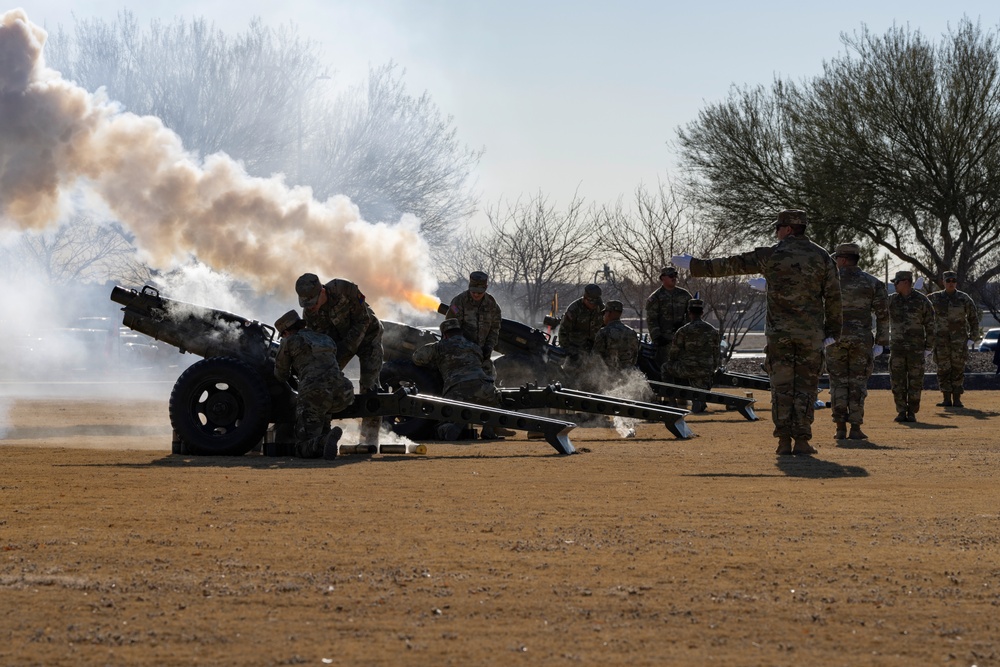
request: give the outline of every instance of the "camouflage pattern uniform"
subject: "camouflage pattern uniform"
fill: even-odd
[[[804,236],[789,235],[772,247],[763,247],[732,257],[705,260],[690,259],[691,276],[711,277],[762,274],[767,281],[766,296],[767,303],[765,332],[767,341],[765,364],[771,382],[772,418],[775,425],[774,434],[780,441],[786,437],[807,441],[811,439],[819,375],[822,364],[824,339],[840,337],[842,320],[839,278],[835,262],[827,252]]]
[[[699,318],[694,320],[683,326],[674,333],[668,354],[667,361],[664,365],[670,376],[687,380],[692,387],[711,391],[715,372],[721,366],[720,335],[718,329],[709,323]]]
[[[968,355],[967,340],[976,340],[979,334],[980,315],[974,301],[967,293],[957,290],[949,294],[945,289],[927,295],[935,311],[936,327],[934,342],[934,358],[938,369],[937,373],[939,388],[942,392],[960,395],[964,392],[964,374]]]
[[[656,347],[656,355],[655,359],[656,367],[661,369],[661,374],[666,378],[669,374],[667,365],[671,343],[675,332],[687,323],[687,306],[692,297],[691,293],[684,289],[679,287],[669,290],[662,286],[649,296],[645,304],[647,325],[649,329],[650,338]]]
[[[339,352],[338,361],[342,369],[356,355],[360,361],[360,390],[377,390],[383,358],[382,339],[383,327],[356,284],[346,280],[333,279],[324,286],[328,300],[314,312],[304,308],[303,315],[308,328],[328,335],[336,342]]]
[[[491,377],[495,377],[495,369],[490,358],[498,343],[502,312],[494,297],[485,292],[481,300],[476,301],[468,290],[453,298],[450,304],[447,317],[457,319],[461,324],[463,333],[466,339],[481,347],[484,371]]]
[[[839,269],[842,297],[843,327],[840,339],[826,348],[826,361],[829,374],[833,422],[860,425],[864,422],[864,411],[868,381],[874,367],[873,345],[889,346],[888,294],[884,282],[855,266],[845,266]],[[872,323],[873,313],[876,321],[876,330],[873,338]]]
[[[904,297],[898,292],[889,295],[888,306],[890,321],[890,379],[897,413],[913,415],[919,411],[921,394],[924,382],[925,364],[925,350],[932,350],[935,320],[933,307],[929,299],[917,290]]]
[[[295,443],[297,455],[306,458],[316,458],[323,455],[324,437],[330,429],[330,423],[334,414],[342,411],[352,404],[354,399],[353,383],[343,375],[337,359],[337,346],[329,336],[304,328],[282,339],[275,360],[274,375],[280,382],[287,382],[293,373],[298,379],[298,396],[296,404]]]
[[[413,361],[416,365],[434,368],[441,374],[443,381],[443,397],[463,401],[494,407],[500,407],[501,399],[492,377],[488,376],[483,368],[482,350],[480,346],[461,335],[456,335],[425,345],[414,352]],[[438,427],[439,438],[451,440],[457,439],[466,426],[465,424],[443,423]]]
[[[597,333],[603,326],[603,312],[600,306],[590,309],[585,305],[582,297],[571,303],[565,312],[559,327],[558,338],[559,346],[563,348],[574,361],[579,361],[579,358],[592,352]]]
[[[593,352],[601,357],[608,368],[612,370],[623,370],[635,367],[640,347],[637,332],[620,320],[615,320],[604,326],[596,333]]]

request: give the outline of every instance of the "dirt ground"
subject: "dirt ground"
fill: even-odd
[[[894,424],[889,392],[874,391],[868,404],[870,443],[834,443],[829,409],[817,411],[815,458],[776,457],[765,396],[755,424],[718,407],[686,419],[697,437],[679,442],[657,424],[639,424],[637,438],[624,440],[609,428],[577,428],[571,436],[580,454],[560,457],[546,443],[521,439],[470,445],[429,444],[427,456],[354,457],[333,463],[255,456],[211,459],[171,456],[166,399],[0,399],[0,654],[0,665],[332,664],[337,665],[1000,665],[1000,409],[995,392],[969,392],[964,410],[933,407],[940,395],[928,392],[916,424]]]

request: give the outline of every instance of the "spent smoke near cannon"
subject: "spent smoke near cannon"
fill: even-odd
[[[169,269],[196,259],[214,269],[250,284],[259,291],[293,297],[294,277],[309,269],[327,277],[342,276],[362,286],[373,305],[414,303],[436,290],[427,244],[420,234],[419,221],[409,215],[394,224],[365,222],[356,206],[344,195],[316,202],[309,188],[287,186],[280,175],[267,178],[250,177],[238,162],[221,153],[200,159],[186,151],[179,137],[156,118],[128,113],[100,94],[90,93],[44,65],[45,30],[31,23],[21,8],[0,14],[0,230],[44,230],[58,223],[81,191],[95,194],[131,233],[144,261],[158,269]]]

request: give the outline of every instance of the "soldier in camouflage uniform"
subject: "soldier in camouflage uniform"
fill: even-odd
[[[501,400],[493,379],[483,370],[482,347],[465,337],[461,324],[457,319],[448,318],[439,325],[443,338],[439,341],[425,345],[414,352],[412,361],[417,365],[436,369],[441,374],[443,381],[443,397],[494,407],[500,407]],[[450,440],[458,439],[466,428],[467,424],[443,423],[438,426],[438,435],[441,439]],[[485,440],[498,437],[490,426],[484,426],[482,435]]]
[[[567,352],[571,360],[577,363],[581,361],[584,356],[592,353],[596,334],[604,325],[603,305],[601,288],[595,284],[587,284],[584,290],[584,296],[572,302],[567,308],[559,326],[558,339],[559,346]]]
[[[888,294],[883,281],[859,269],[860,247],[854,243],[843,243],[836,248],[834,256],[839,272],[842,296],[843,326],[840,340],[826,348],[826,359],[829,376],[833,419],[836,425],[835,439],[865,440],[868,436],[861,431],[868,381],[874,367],[874,357],[881,355],[889,340]],[[872,330],[872,315],[876,326],[874,337]],[[846,431],[849,422],[850,434]]]
[[[669,381],[669,372],[666,368],[671,342],[675,332],[687,323],[687,306],[692,296],[687,290],[676,286],[678,273],[675,267],[662,267],[660,274],[661,286],[649,296],[645,304],[646,318],[651,340],[656,347],[655,363],[665,381]]]
[[[703,320],[704,302],[699,299],[691,299],[688,303],[688,316],[690,321],[675,332],[669,349],[667,361],[664,365],[668,370],[670,376],[685,380],[694,388],[711,390],[715,373],[721,364],[720,341],[720,333],[714,326]],[[704,401],[694,400],[692,404],[692,411],[696,413],[703,412],[707,407]]]
[[[360,366],[360,391],[379,391],[379,377],[383,360],[382,336],[383,326],[367,303],[365,297],[356,284],[346,280],[335,279],[322,286],[316,274],[305,273],[296,282],[296,288],[306,325],[310,329],[330,336],[337,345],[339,368],[344,368],[353,357],[357,355]],[[377,445],[381,419],[376,416],[361,420],[361,441],[367,445]]]
[[[938,369],[937,373],[939,386],[944,395],[943,401],[937,405],[947,407],[964,407],[960,397],[964,390],[964,375],[968,354],[979,332],[980,322],[980,314],[972,298],[967,294],[957,289],[958,275],[953,271],[945,271],[942,276],[946,289],[931,293],[928,297],[934,307],[936,322],[936,329],[934,343],[934,358]]]
[[[465,338],[480,346],[483,358],[484,369],[489,376],[495,377],[496,373],[491,358],[498,341],[502,314],[501,309],[492,295],[487,293],[489,275],[481,271],[475,271],[470,274],[469,289],[453,298],[448,309],[448,318],[457,319],[461,325]]]
[[[842,319],[840,283],[835,262],[825,250],[810,241],[804,234],[808,219],[802,210],[785,210],[778,214],[774,227],[779,243],[727,258],[697,260],[685,254],[673,257],[671,263],[682,268],[690,267],[691,276],[719,277],[729,275],[762,274],[766,280],[767,311],[765,332],[767,340],[765,365],[771,382],[772,416],[775,425],[774,434],[778,439],[777,454],[812,454],[817,452],[810,444],[819,377],[824,347],[834,343],[841,333]]]
[[[298,398],[296,403],[295,446],[297,455],[306,458],[336,459],[338,441],[342,433],[339,427],[330,430],[330,423],[333,415],[344,410],[354,402],[353,384],[343,374],[337,359],[337,346],[329,336],[303,328],[306,324],[293,309],[275,321],[275,328],[282,336],[275,361],[274,374],[280,382],[287,382],[294,373],[297,379]]]
[[[624,308],[622,302],[617,300],[609,300],[604,308],[603,320],[605,324],[596,334],[593,350],[595,354],[601,358],[610,371],[622,371],[634,368],[638,358],[640,345],[636,331],[620,320]]]
[[[889,296],[888,304],[890,323],[890,380],[897,413],[896,422],[915,422],[915,414],[919,411],[920,399],[924,381],[925,361],[931,355],[935,322],[934,309],[928,298],[913,288],[912,271],[898,271],[892,281],[897,291]]]

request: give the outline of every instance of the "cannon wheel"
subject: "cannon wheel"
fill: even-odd
[[[262,440],[268,425],[271,405],[268,389],[260,375],[244,362],[234,358],[217,357],[204,359],[187,368],[176,381],[170,396],[169,411],[171,425],[183,441],[186,453],[201,455],[244,455]]]
[[[383,364],[380,374],[380,384],[388,391],[392,392],[404,387],[416,387],[419,392],[435,395],[441,395],[441,380],[433,373],[410,362],[393,361]],[[436,438],[437,420],[405,416],[387,416],[382,419],[395,433],[415,440]]]

